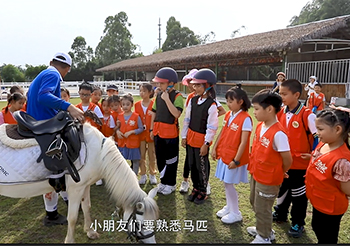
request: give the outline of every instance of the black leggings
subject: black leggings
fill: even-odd
[[[337,244],[340,224],[341,219],[343,215],[344,214],[338,215],[331,215],[325,214],[317,210],[313,207],[312,221],[311,226],[312,224],[312,228],[315,233],[318,240],[318,244]]]
[[[184,180],[185,178],[187,179],[189,178],[190,168],[188,160],[188,149],[189,145],[186,144],[186,152],[184,166],[183,172],[183,176]]]

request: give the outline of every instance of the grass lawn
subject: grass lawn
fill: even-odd
[[[160,210],[160,219],[166,221],[170,226],[170,220],[180,220],[182,231],[161,231],[156,233],[156,239],[158,243],[171,243],[206,244],[210,243],[231,244],[244,244],[254,240],[246,231],[246,227],[255,225],[255,216],[249,203],[249,184],[240,184],[236,186],[240,199],[239,204],[243,218],[243,222],[225,226],[216,216],[216,212],[226,204],[224,188],[222,183],[215,177],[216,162],[211,159],[211,171],[210,176],[211,194],[206,202],[202,205],[197,205],[187,200],[187,195],[180,194],[177,189],[175,193],[167,196],[159,195],[155,197]],[[63,243],[66,232],[67,226],[45,227],[42,222],[45,212],[42,196],[26,199],[14,199],[0,196],[0,243],[50,243]],[[103,225],[103,220],[111,220],[111,215],[115,208],[104,186],[91,185],[91,216]],[[287,236],[290,223],[278,224],[273,224],[273,228],[276,232],[276,243],[283,244],[303,244],[318,243],[311,227],[311,214],[312,208],[309,203],[307,214],[305,232],[302,238],[296,239]],[[110,232],[99,229],[100,238],[93,241],[88,239],[83,230],[83,220],[82,211],[80,211],[76,229],[75,238],[77,243],[129,243],[124,232]],[[344,216],[341,224],[338,243],[345,244],[350,242],[350,216],[348,211]],[[180,147],[179,166],[177,176],[177,187],[181,185],[185,152],[184,148]],[[202,220],[207,221],[207,231],[203,232],[196,229],[196,222]],[[67,211],[67,206],[60,197],[58,207],[59,212],[66,215]],[[185,230],[184,220],[192,220],[195,231]],[[154,187],[147,182],[142,188],[147,192]],[[78,103],[80,99],[71,99],[72,103]],[[0,102],[0,108],[4,106],[6,102]],[[220,117],[220,130],[222,123],[223,117]],[[135,101],[140,100],[140,97],[135,97]],[[180,119],[181,125],[184,113]],[[227,111],[227,106],[223,105]]]

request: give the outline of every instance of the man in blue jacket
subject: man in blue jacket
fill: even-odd
[[[58,52],[50,62],[50,66],[39,74],[32,82],[27,93],[27,113],[37,120],[45,120],[54,117],[58,112],[60,110],[68,111],[72,117],[84,123],[84,116],[82,111],[71,104],[61,99],[60,83],[70,70],[72,62],[71,58],[68,53]],[[44,226],[49,226],[63,224],[67,224],[67,220],[65,216],[59,214],[57,210],[58,196],[56,192],[52,192],[43,195],[45,204],[46,214],[44,221]]]

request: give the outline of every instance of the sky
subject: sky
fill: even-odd
[[[186,26],[198,35],[204,35],[212,31],[216,34],[215,41],[229,39],[233,31],[241,28],[241,32],[235,37],[286,28],[292,17],[299,14],[303,6],[305,6],[308,0],[205,0],[198,1],[190,0],[165,1],[161,0],[58,0],[54,1],[40,0],[0,0],[0,66],[4,64],[12,64],[18,66],[27,64],[35,66],[43,64],[47,65],[57,51],[69,52],[74,39],[78,36],[84,37],[88,45],[95,49],[98,44],[103,33],[105,19],[109,16],[114,16],[123,10],[127,15],[130,24],[129,30],[133,37],[132,42],[138,46],[137,51],[149,56],[158,47],[159,17],[161,22],[161,43],[166,40],[166,23],[172,15],[180,22],[182,27]],[[240,27],[245,25],[245,29]]]

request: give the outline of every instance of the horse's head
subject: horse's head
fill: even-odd
[[[149,193],[143,200],[138,202],[132,207],[124,208],[123,221],[126,221],[128,230],[128,237],[132,240],[140,241],[143,243],[156,243],[155,236],[156,221],[158,218],[158,206],[153,198],[157,192],[157,188],[153,188]]]

